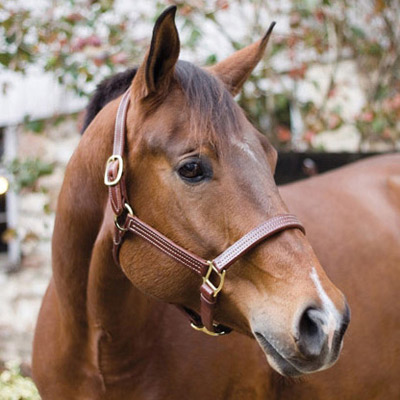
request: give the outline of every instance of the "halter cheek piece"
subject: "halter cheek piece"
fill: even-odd
[[[122,155],[124,151],[126,116],[130,98],[129,89],[123,96],[118,109],[115,125],[113,155],[107,160],[104,181],[109,188],[109,200],[115,216],[115,228],[113,242],[113,254],[115,262],[119,265],[119,250],[126,232],[131,232],[141,237],[164,253],[193,271],[203,279],[200,289],[201,309],[200,315],[184,307],[179,307],[190,319],[193,328],[213,336],[229,333],[231,329],[222,325],[214,323],[214,314],[218,293],[222,290],[226,273],[228,269],[235,261],[262,241],[284,230],[298,228],[305,234],[303,226],[295,216],[290,214],[278,215],[269,219],[245,235],[213,260],[206,260],[181,247],[142,221],[133,213],[128,201],[125,180],[123,173],[124,167]]]

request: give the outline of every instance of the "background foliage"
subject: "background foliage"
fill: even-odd
[[[221,56],[221,52],[205,43],[203,39],[214,29],[224,39],[225,49],[223,56],[259,38],[268,26],[272,16],[278,20],[278,26],[270,47],[270,59],[259,67],[239,98],[240,103],[262,131],[268,132],[274,144],[287,149],[294,147],[313,148],[313,139],[319,132],[338,129],[344,122],[355,126],[361,135],[360,144],[379,141],[394,145],[399,138],[400,94],[400,0],[313,0],[299,1],[228,0],[148,1],[146,7],[132,6],[132,13],[116,12],[114,0],[46,0],[47,6],[44,14],[13,0],[0,2],[0,64],[5,68],[25,73],[32,64],[54,73],[59,81],[83,96],[91,94],[95,83],[114,72],[136,64],[140,61],[149,42],[151,23],[167,3],[179,6],[178,21],[186,53],[201,64],[215,63]],[[338,66],[345,60],[354,60],[357,75],[365,95],[365,105],[360,113],[345,122],[340,107],[330,107],[330,99],[336,96]],[[329,84],[327,88],[318,88],[318,81],[311,82],[321,93],[322,101],[305,100],[297,91],[299,82],[309,79],[308,72],[316,64],[329,66]],[[293,113],[301,115],[300,132],[293,132]],[[235,12],[241,16],[233,31],[229,19]]]
[[[39,394],[33,382],[30,378],[22,376],[20,368],[17,363],[8,362],[2,372],[0,372],[0,398],[3,400],[40,400]]]

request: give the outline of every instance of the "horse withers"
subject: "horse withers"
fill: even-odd
[[[288,215],[273,178],[277,154],[266,138],[251,125],[233,99],[264,53],[272,27],[262,39],[206,70],[178,60],[180,45],[174,19],[176,8],[172,6],[160,16],[155,25],[150,48],[141,66],[105,82],[95,97],[104,107],[92,103],[88,110],[87,127],[80,143],[69,163],[59,197],[52,246],[53,276],[44,298],[36,329],[33,357],[33,375],[43,399],[150,399],[204,398],[211,394],[216,398],[266,398],[274,384],[270,367],[281,375],[295,377],[326,369],[337,360],[349,318],[349,310],[344,296],[327,277],[299,225],[293,224],[257,241],[253,237],[266,222]],[[210,289],[219,284],[220,294],[212,290],[213,315],[217,324],[235,332],[214,339],[191,328],[179,308],[191,314],[204,316],[204,298],[200,303],[199,288],[206,283]],[[238,243],[248,246],[221,281],[215,282],[214,272],[222,278],[217,262],[211,262],[204,280],[180,262],[175,252],[198,255],[199,260],[215,260]],[[125,221],[141,220],[141,234],[126,233],[113,257],[118,234],[129,228],[119,220],[123,212]],[[111,190],[111,202],[103,181],[104,167],[111,153],[118,178],[105,179],[110,186],[124,183]],[[125,137],[116,155],[112,148],[116,120],[116,138]],[[124,118],[116,117],[120,104]],[[144,236],[152,234],[152,244]],[[260,356],[262,350],[270,366]],[[159,250],[169,248],[169,255]]]

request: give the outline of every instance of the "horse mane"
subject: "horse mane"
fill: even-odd
[[[222,138],[239,131],[239,108],[228,91],[220,80],[206,71],[186,61],[178,61],[175,68],[175,77],[185,95],[188,107],[188,116],[190,123],[190,135],[199,140],[204,139],[204,135],[208,135],[207,140],[217,148]],[[129,87],[137,71],[137,67],[121,73],[116,74],[106,79],[99,84],[87,107],[83,127],[81,133],[85,131],[91,122],[106,104],[123,94]]]
[[[82,135],[91,122],[106,104],[123,94],[129,87],[137,71],[137,68],[133,68],[114,75],[102,81],[97,87],[86,108],[84,122],[81,131]]]

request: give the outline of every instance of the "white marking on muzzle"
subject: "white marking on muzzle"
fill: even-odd
[[[327,294],[323,288],[316,270],[314,266],[311,272],[310,277],[315,285],[320,298],[322,303],[323,309],[326,315],[326,320],[322,326],[322,328],[325,334],[328,335],[328,344],[330,349],[332,346],[332,342],[334,333],[341,320],[340,314],[332,301]]]

